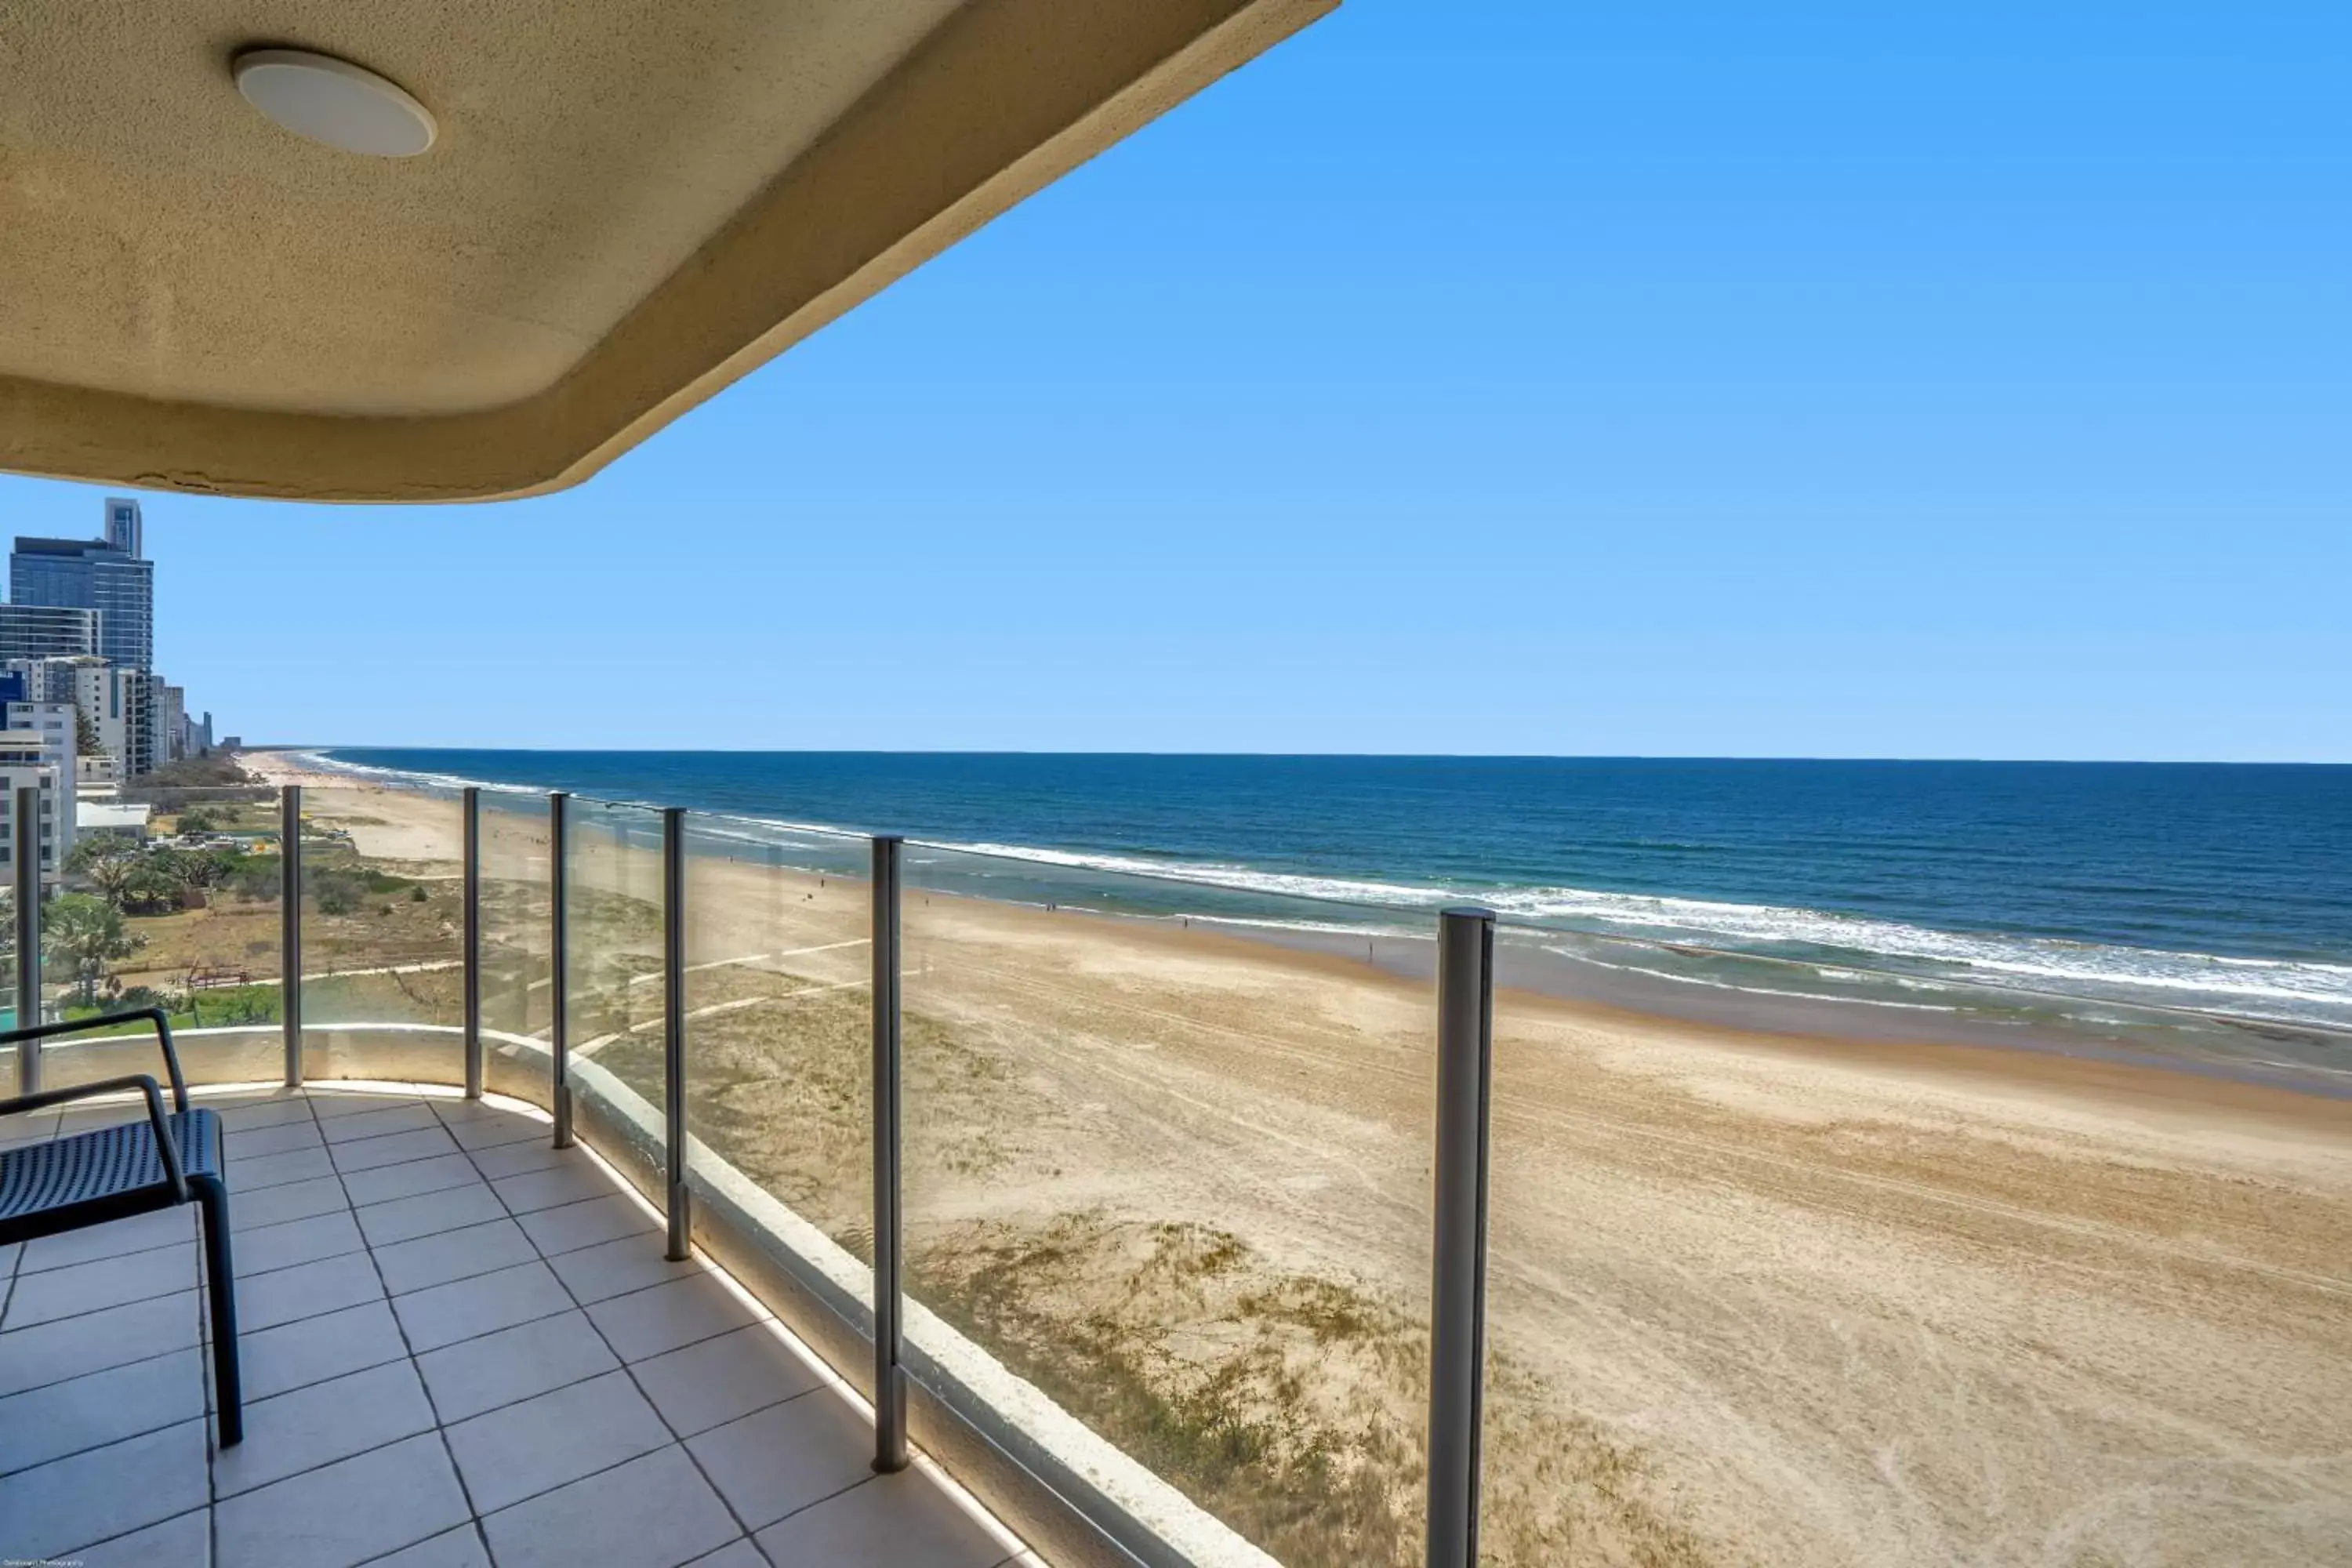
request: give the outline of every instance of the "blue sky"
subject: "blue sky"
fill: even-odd
[[[482,508],[334,509],[149,496],[162,664],[230,730],[267,739],[447,745],[1307,751],[2352,760],[2352,8],[2334,4],[1564,5],[1353,1],[562,496]],[[16,532],[94,531],[98,490],[0,478],[0,514]]]

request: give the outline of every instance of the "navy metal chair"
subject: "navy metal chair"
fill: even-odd
[[[195,1201],[200,1211],[209,1297],[219,1442],[224,1448],[242,1440],[241,1393],[222,1125],[214,1110],[191,1108],[166,1016],[161,1008],[147,1008],[0,1032],[0,1046],[26,1044],[142,1021],[152,1023],[171,1085],[173,1109],[167,1114],[154,1077],[134,1074],[0,1100],[0,1117],[135,1089],[145,1098],[146,1119],[0,1151],[0,1246],[33,1239]]]

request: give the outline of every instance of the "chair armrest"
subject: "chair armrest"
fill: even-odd
[[[158,1084],[151,1075],[135,1074],[17,1097],[0,1102],[0,1115],[33,1110],[104,1094],[139,1089],[145,1100],[159,1153],[177,1203],[186,1203],[188,1196],[181,1152],[164,1113]]]
[[[129,1022],[146,1021],[152,1025],[163,1057],[174,1100],[174,1109],[184,1112],[187,1108],[186,1088],[170,1030],[167,1014],[160,1007],[146,1007],[77,1019],[51,1022],[0,1032],[0,1046],[35,1042],[50,1038],[108,1028]]]

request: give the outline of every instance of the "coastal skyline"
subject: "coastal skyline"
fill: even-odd
[[[2337,588],[2352,569],[2352,473],[2343,460],[2351,116],[2328,78],[2352,23],[2311,5],[2244,18],[2140,7],[2122,36],[2099,14],[2036,17],[2030,51],[2002,18],[1848,14],[1554,16],[1495,5],[1458,30],[1401,12],[1350,6],[1075,173],[570,493],[497,506],[360,511],[149,494],[169,589],[156,612],[181,675],[250,737],[373,744],[2352,761],[2352,623]],[[14,532],[80,534],[100,489],[7,478],[0,500]]]

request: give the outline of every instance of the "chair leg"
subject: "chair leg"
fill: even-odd
[[[241,1379],[226,1189],[216,1178],[191,1176],[189,1183],[200,1203],[210,1310],[219,1445],[224,1448],[237,1445],[242,1439]]]

